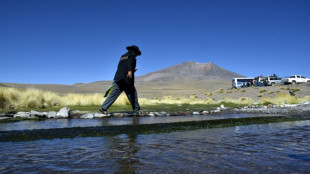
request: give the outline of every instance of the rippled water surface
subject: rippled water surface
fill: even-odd
[[[253,125],[225,128],[203,129],[166,133],[139,135],[128,135],[124,134],[104,137],[69,138],[49,140],[40,140],[25,142],[0,142],[1,155],[0,158],[0,173],[55,173],[59,172],[78,173],[250,173],[309,173],[310,169],[310,121],[297,121],[293,122],[287,122],[257,125]]]
[[[230,118],[238,118],[251,117],[254,115],[244,114],[228,114],[224,115],[207,115],[185,116],[175,116],[153,117],[134,117],[112,118],[86,119],[47,119],[40,121],[28,120],[24,121],[4,123],[0,123],[0,131],[23,130],[30,129],[44,129],[57,128],[80,127],[91,127],[100,126],[123,125],[147,124],[162,123],[167,123],[182,122],[191,121],[210,120]]]

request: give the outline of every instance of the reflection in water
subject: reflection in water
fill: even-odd
[[[4,123],[0,123],[0,131],[23,130],[30,129],[47,129],[56,128],[79,127],[90,127],[101,126],[122,125],[143,124],[166,123],[182,122],[191,121],[210,120],[230,118],[238,118],[251,117],[254,115],[242,114],[229,114],[225,115],[205,115],[183,116],[175,116],[153,117],[133,117],[113,118],[87,119],[48,119],[40,121],[33,121],[31,120],[15,122]]]
[[[122,134],[116,136],[110,137],[106,137],[106,146],[109,150],[110,149],[109,153],[105,154],[106,158],[110,159],[114,159],[117,165],[119,166],[113,166],[118,168],[114,172],[116,173],[136,173],[136,171],[137,167],[141,165],[138,158],[136,154],[140,149],[135,145],[137,144],[136,140],[138,135],[130,135]],[[133,117],[132,122],[132,124],[139,124],[139,118],[137,117]]]
[[[139,162],[139,158],[135,155],[140,149],[136,145],[136,141],[137,135],[131,135],[129,136],[125,134],[121,134],[123,135],[113,136],[115,137],[109,137],[106,139],[108,147],[106,148],[110,149],[109,153],[105,154],[105,158],[112,159],[114,159],[116,165],[112,166],[115,168],[115,172],[120,173],[135,173],[136,169],[142,164]]]
[[[0,173],[308,173],[310,169],[310,121],[296,121],[294,122],[287,122],[267,124],[260,124],[225,128],[203,129],[167,133],[149,134],[121,134],[113,136],[97,137],[83,137],[48,140],[41,140],[25,142],[0,142],[1,155],[0,158]],[[135,120],[133,119],[131,124],[139,124],[139,119]]]

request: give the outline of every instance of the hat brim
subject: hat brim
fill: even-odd
[[[139,50],[140,49],[132,46],[130,46],[126,47],[127,50],[131,50],[135,52],[137,55],[141,55],[141,51]]]

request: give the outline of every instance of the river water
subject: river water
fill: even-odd
[[[138,134],[133,135],[121,134],[112,136],[96,137],[82,137],[47,140],[24,141],[16,142],[0,142],[1,155],[0,158],[0,173],[309,173],[310,169],[310,121],[297,121],[239,126],[224,128],[201,129],[181,131],[166,133]]]
[[[171,123],[191,121],[214,120],[233,118],[239,118],[254,117],[250,114],[224,114],[222,115],[210,115],[204,116],[200,115],[188,116],[176,116],[140,117],[107,118],[91,119],[47,119],[40,121],[28,120],[24,121],[4,123],[0,123],[0,131],[24,130],[42,129],[61,128],[85,127],[107,126],[120,125],[131,125],[144,124],[167,123]],[[260,116],[255,116],[258,117]]]

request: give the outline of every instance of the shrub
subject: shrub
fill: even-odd
[[[251,98],[247,97],[242,97],[238,99],[237,103],[240,104],[245,104],[250,105],[248,104],[253,104],[254,102]]]
[[[240,91],[242,92],[246,92],[246,90],[244,89],[242,90]]]
[[[206,104],[214,104],[214,100],[210,98],[206,98],[206,99],[202,101]]]
[[[292,91],[295,92],[300,91],[300,89],[298,88],[293,88]]]
[[[226,93],[232,93],[232,90],[227,90]]]
[[[262,89],[261,91],[260,89],[260,93],[263,93],[267,91],[266,89]]]
[[[258,94],[257,97],[262,97],[262,94]]]
[[[208,93],[205,95],[209,96],[212,96],[212,93]]]
[[[224,89],[219,89],[214,92],[216,93],[223,93],[224,91]]]
[[[273,94],[274,92],[273,91],[269,91],[268,94]]]
[[[195,95],[193,96],[188,97],[191,99],[195,99],[199,97]]]

